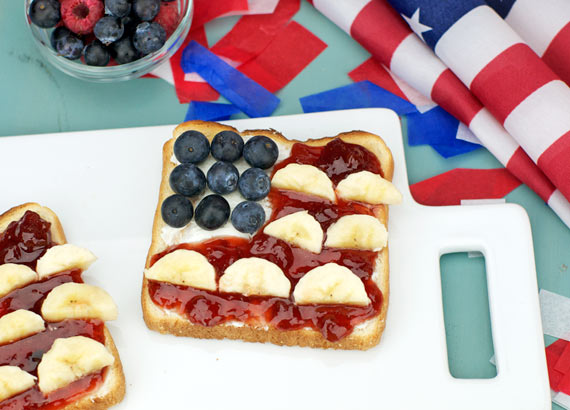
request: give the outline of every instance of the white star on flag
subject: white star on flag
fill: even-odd
[[[425,42],[422,35],[425,32],[432,30],[432,28],[428,26],[423,24],[419,22],[420,16],[420,10],[418,7],[414,12],[411,18],[406,16],[402,14],[402,16],[406,21],[413,31]]]

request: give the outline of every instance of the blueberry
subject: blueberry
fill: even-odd
[[[130,0],[105,0],[105,10],[107,14],[110,14],[116,17],[124,17],[128,15],[131,9],[131,4]]]
[[[196,208],[195,217],[196,223],[202,228],[208,230],[213,230],[218,228],[225,224],[229,218],[230,214],[230,207],[227,201],[222,196],[215,194],[206,196],[202,199]]]
[[[240,176],[238,183],[238,188],[243,197],[248,200],[255,201],[265,198],[268,194],[270,190],[271,182],[267,174],[261,168],[249,168]]]
[[[238,134],[232,131],[222,131],[215,135],[212,141],[211,149],[213,157],[220,161],[233,162],[241,157],[244,145],[242,137]]]
[[[36,25],[42,28],[50,28],[55,26],[61,20],[60,3],[58,0],[33,0],[30,5],[28,13],[31,21]]]
[[[236,167],[232,163],[221,161],[219,161],[210,167],[207,173],[207,180],[209,188],[214,192],[222,195],[230,193],[236,190],[237,188],[239,177],[239,173]]]
[[[189,197],[197,195],[203,192],[206,186],[206,178],[203,172],[199,168],[192,164],[181,164],[174,168],[170,175],[169,182],[172,189],[177,193]]]
[[[124,28],[120,19],[116,17],[110,16],[105,16],[98,20],[94,27],[94,36],[104,44],[108,45],[118,40],[122,37],[124,32]]]
[[[127,15],[129,16],[122,17],[121,20],[122,23],[124,28],[124,35],[127,36],[132,36],[132,34],[134,34],[137,25],[140,24],[140,20],[132,15]]]
[[[199,163],[208,157],[210,150],[210,144],[207,138],[201,133],[195,130],[191,130],[185,132],[178,137],[174,144],[174,153],[177,159],[182,163]]]
[[[188,198],[178,194],[174,194],[164,200],[161,207],[161,214],[164,222],[168,225],[175,228],[180,228],[186,226],[191,221],[194,212],[192,204]]]
[[[58,54],[68,59],[73,60],[77,59],[80,57],[84,47],[83,41],[72,33],[70,32],[57,40],[56,45],[56,50]]]
[[[85,47],[83,51],[83,56],[86,64],[93,66],[106,66],[109,62],[110,58],[110,54],[106,48],[102,43],[96,40],[90,44]]]
[[[56,45],[59,40],[66,36],[70,35],[71,31],[67,28],[63,26],[59,26],[61,27],[56,27],[51,33],[50,38],[50,42],[53,48],[56,49]]]
[[[124,64],[132,62],[138,58],[138,53],[134,47],[130,38],[128,37],[123,37],[123,38],[113,43],[111,48],[113,57],[118,64]]]
[[[133,10],[135,15],[144,21],[149,21],[155,18],[159,11],[160,7],[160,0],[133,0]]]
[[[265,223],[265,212],[261,205],[256,202],[248,201],[243,201],[236,206],[232,212],[231,217],[231,223],[239,232],[253,234]]]
[[[244,147],[243,152],[244,159],[253,167],[265,169],[269,168],[274,165],[278,157],[279,153],[277,145],[275,142],[266,136],[258,135],[248,140]]]
[[[133,43],[136,49],[144,55],[151,53],[160,49],[166,43],[166,32],[162,26],[155,22],[141,22],[136,28],[133,38]]]

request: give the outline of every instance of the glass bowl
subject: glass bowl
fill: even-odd
[[[123,81],[139,77],[148,73],[172,56],[181,46],[190,29],[193,12],[193,0],[176,0],[181,20],[177,28],[167,40],[162,48],[137,60],[126,64],[100,67],[87,65],[78,60],[69,60],[59,55],[52,47],[50,43],[50,34],[53,29],[44,29],[32,24],[28,14],[29,6],[32,0],[25,0],[25,11],[26,21],[38,50],[51,64],[61,71],[71,76],[81,79],[96,82],[108,82]]]

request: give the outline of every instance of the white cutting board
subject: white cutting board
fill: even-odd
[[[322,409],[487,409],[543,410],[551,408],[539,311],[535,266],[529,220],[523,209],[515,205],[424,207],[414,203],[408,188],[399,118],[391,111],[383,109],[354,110],[234,121],[227,122],[238,128],[275,128],[290,138],[301,139],[328,136],[358,128],[381,135],[393,152],[395,163],[394,182],[404,196],[403,204],[390,209],[390,303],[385,332],[379,345],[368,351],[335,351],[166,336],[148,331],[143,322],[139,299],[144,263],[150,240],[152,221],[157,201],[161,170],[161,146],[170,137],[174,126],[167,126],[0,138],[0,211],[30,200],[50,207],[60,216],[69,242],[90,248],[100,258],[84,275],[86,282],[106,288],[119,306],[119,320],[108,324],[121,355],[127,381],[127,395],[118,409]],[[498,375],[492,379],[454,379],[448,371],[438,258],[446,252],[479,250],[485,254],[491,320]]]

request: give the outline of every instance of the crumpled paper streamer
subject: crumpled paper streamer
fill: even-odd
[[[203,0],[194,0],[194,13],[192,23],[192,28],[197,28],[202,26],[206,23],[216,18],[229,15],[240,14],[246,13],[249,9],[249,5],[247,0],[225,0],[221,1]]]
[[[356,82],[367,80],[408,101],[415,105],[419,112],[424,112],[436,106],[434,102],[420,93],[381,64],[371,57],[348,73],[349,77]]]
[[[324,42],[298,23],[291,21],[284,29],[280,31],[264,50],[255,58],[238,67],[240,71],[260,84],[269,91],[276,92],[285,86],[294,78],[328,46]]]
[[[232,29],[214,45],[211,49],[213,53],[227,60],[230,65],[236,67],[258,56],[271,42],[275,37],[298,11],[300,6],[300,0],[281,0],[272,14],[266,15],[257,15],[245,16],[239,19]]]
[[[240,112],[240,110],[232,104],[228,104],[207,102],[191,102],[186,113],[185,121],[195,120],[212,121],[218,121],[229,120],[232,115]]]
[[[570,341],[570,298],[542,289],[541,289],[539,294],[543,331],[546,334],[561,339]]]
[[[566,409],[570,410],[570,395],[565,394],[560,392],[559,392],[552,395],[552,401],[558,405]]]
[[[417,111],[414,105],[407,101],[383,89],[368,81],[364,81],[303,97],[300,100],[304,113],[337,110],[359,108],[370,108],[375,107],[388,108],[393,110],[400,115],[411,113]]]
[[[196,72],[209,84],[228,100],[246,114],[251,117],[257,117],[270,116],[276,109],[280,101],[277,97],[255,82],[228,64],[195,41],[191,41],[188,46],[184,49],[181,62],[182,69],[185,73]]]
[[[408,141],[410,145],[418,145],[427,144],[431,146],[441,155],[446,158],[472,151],[481,147],[479,145],[473,144],[456,138],[460,122],[440,107],[438,106],[424,113],[411,113],[406,116],[407,120]]]
[[[560,339],[546,347],[546,357],[550,386],[553,391],[566,394],[570,394],[570,342]]]
[[[410,186],[411,194],[417,202],[424,205],[438,206],[451,205],[459,205],[463,199],[478,199],[501,198],[505,196],[520,185],[521,183],[505,169],[471,169],[457,168],[417,183]]]

